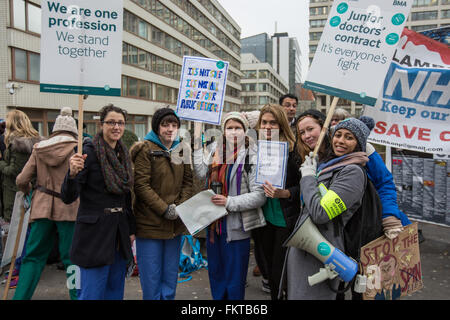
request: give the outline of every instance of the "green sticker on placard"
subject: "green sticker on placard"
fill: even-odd
[[[339,14],[341,14],[345,13],[348,9],[348,7],[349,7],[347,3],[343,2],[344,3],[340,3],[337,7],[337,9],[336,9]]]
[[[395,33],[391,33],[386,36],[386,43],[390,45],[393,45],[397,43],[399,39],[399,35]]]
[[[225,65],[223,61],[218,61],[216,64],[217,68],[221,69],[224,68]]]
[[[339,16],[335,16],[331,18],[330,21],[330,25],[333,27],[335,27],[339,25],[341,21],[341,18]]]

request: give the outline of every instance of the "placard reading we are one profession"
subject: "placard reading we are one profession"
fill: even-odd
[[[262,140],[258,140],[258,147],[256,171],[256,184],[263,184],[267,181],[279,189],[284,189],[286,177],[286,169],[288,157],[288,143],[286,142]]]
[[[226,88],[227,75],[229,62],[200,57],[184,56],[177,105],[177,114],[182,119],[190,120],[218,125],[220,125]]]
[[[42,21],[40,66],[40,92],[46,92],[116,96],[121,95],[122,38],[123,16],[123,0],[43,0],[41,3]]]
[[[311,90],[321,92],[346,99],[369,105],[375,105],[385,77],[411,7],[413,0],[351,0],[339,0],[334,2],[314,56],[304,87]]]

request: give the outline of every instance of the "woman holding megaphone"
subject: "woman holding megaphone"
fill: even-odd
[[[370,130],[364,123],[354,118],[350,118],[338,124],[330,140],[331,148],[327,150],[326,144],[319,151],[320,164],[318,167],[318,158],[313,156],[312,152],[304,156],[305,159],[300,169],[302,177],[300,183],[302,206],[300,219],[309,216],[323,237],[333,246],[344,252],[343,227],[361,205],[367,180],[366,174],[363,167],[369,160],[366,154],[366,143]],[[324,264],[315,257],[306,251],[292,246],[288,252],[285,265],[287,273],[287,293],[288,299],[335,299],[336,294],[330,287],[337,289],[339,282],[337,278],[333,279],[330,284],[323,282],[311,286],[308,282],[308,277],[316,273]],[[317,141],[316,131],[320,132],[324,117],[315,112],[309,112],[312,114],[300,115],[297,124],[298,150],[313,150]],[[320,249],[320,254],[328,254],[325,244]],[[343,223],[336,224],[332,221],[339,216]],[[318,193],[319,185],[322,190],[322,195]]]

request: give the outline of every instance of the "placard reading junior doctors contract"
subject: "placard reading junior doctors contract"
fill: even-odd
[[[343,0],[335,0],[332,7],[322,35],[317,48],[304,88],[324,93],[369,105],[374,105],[376,101],[404,25],[408,16],[413,0],[398,1],[394,0]]]

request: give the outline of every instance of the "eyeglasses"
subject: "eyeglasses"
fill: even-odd
[[[125,126],[125,122],[121,121],[117,122],[113,121],[104,121],[103,124],[107,124],[106,125],[113,128],[114,127],[117,125],[120,127],[124,127]]]

